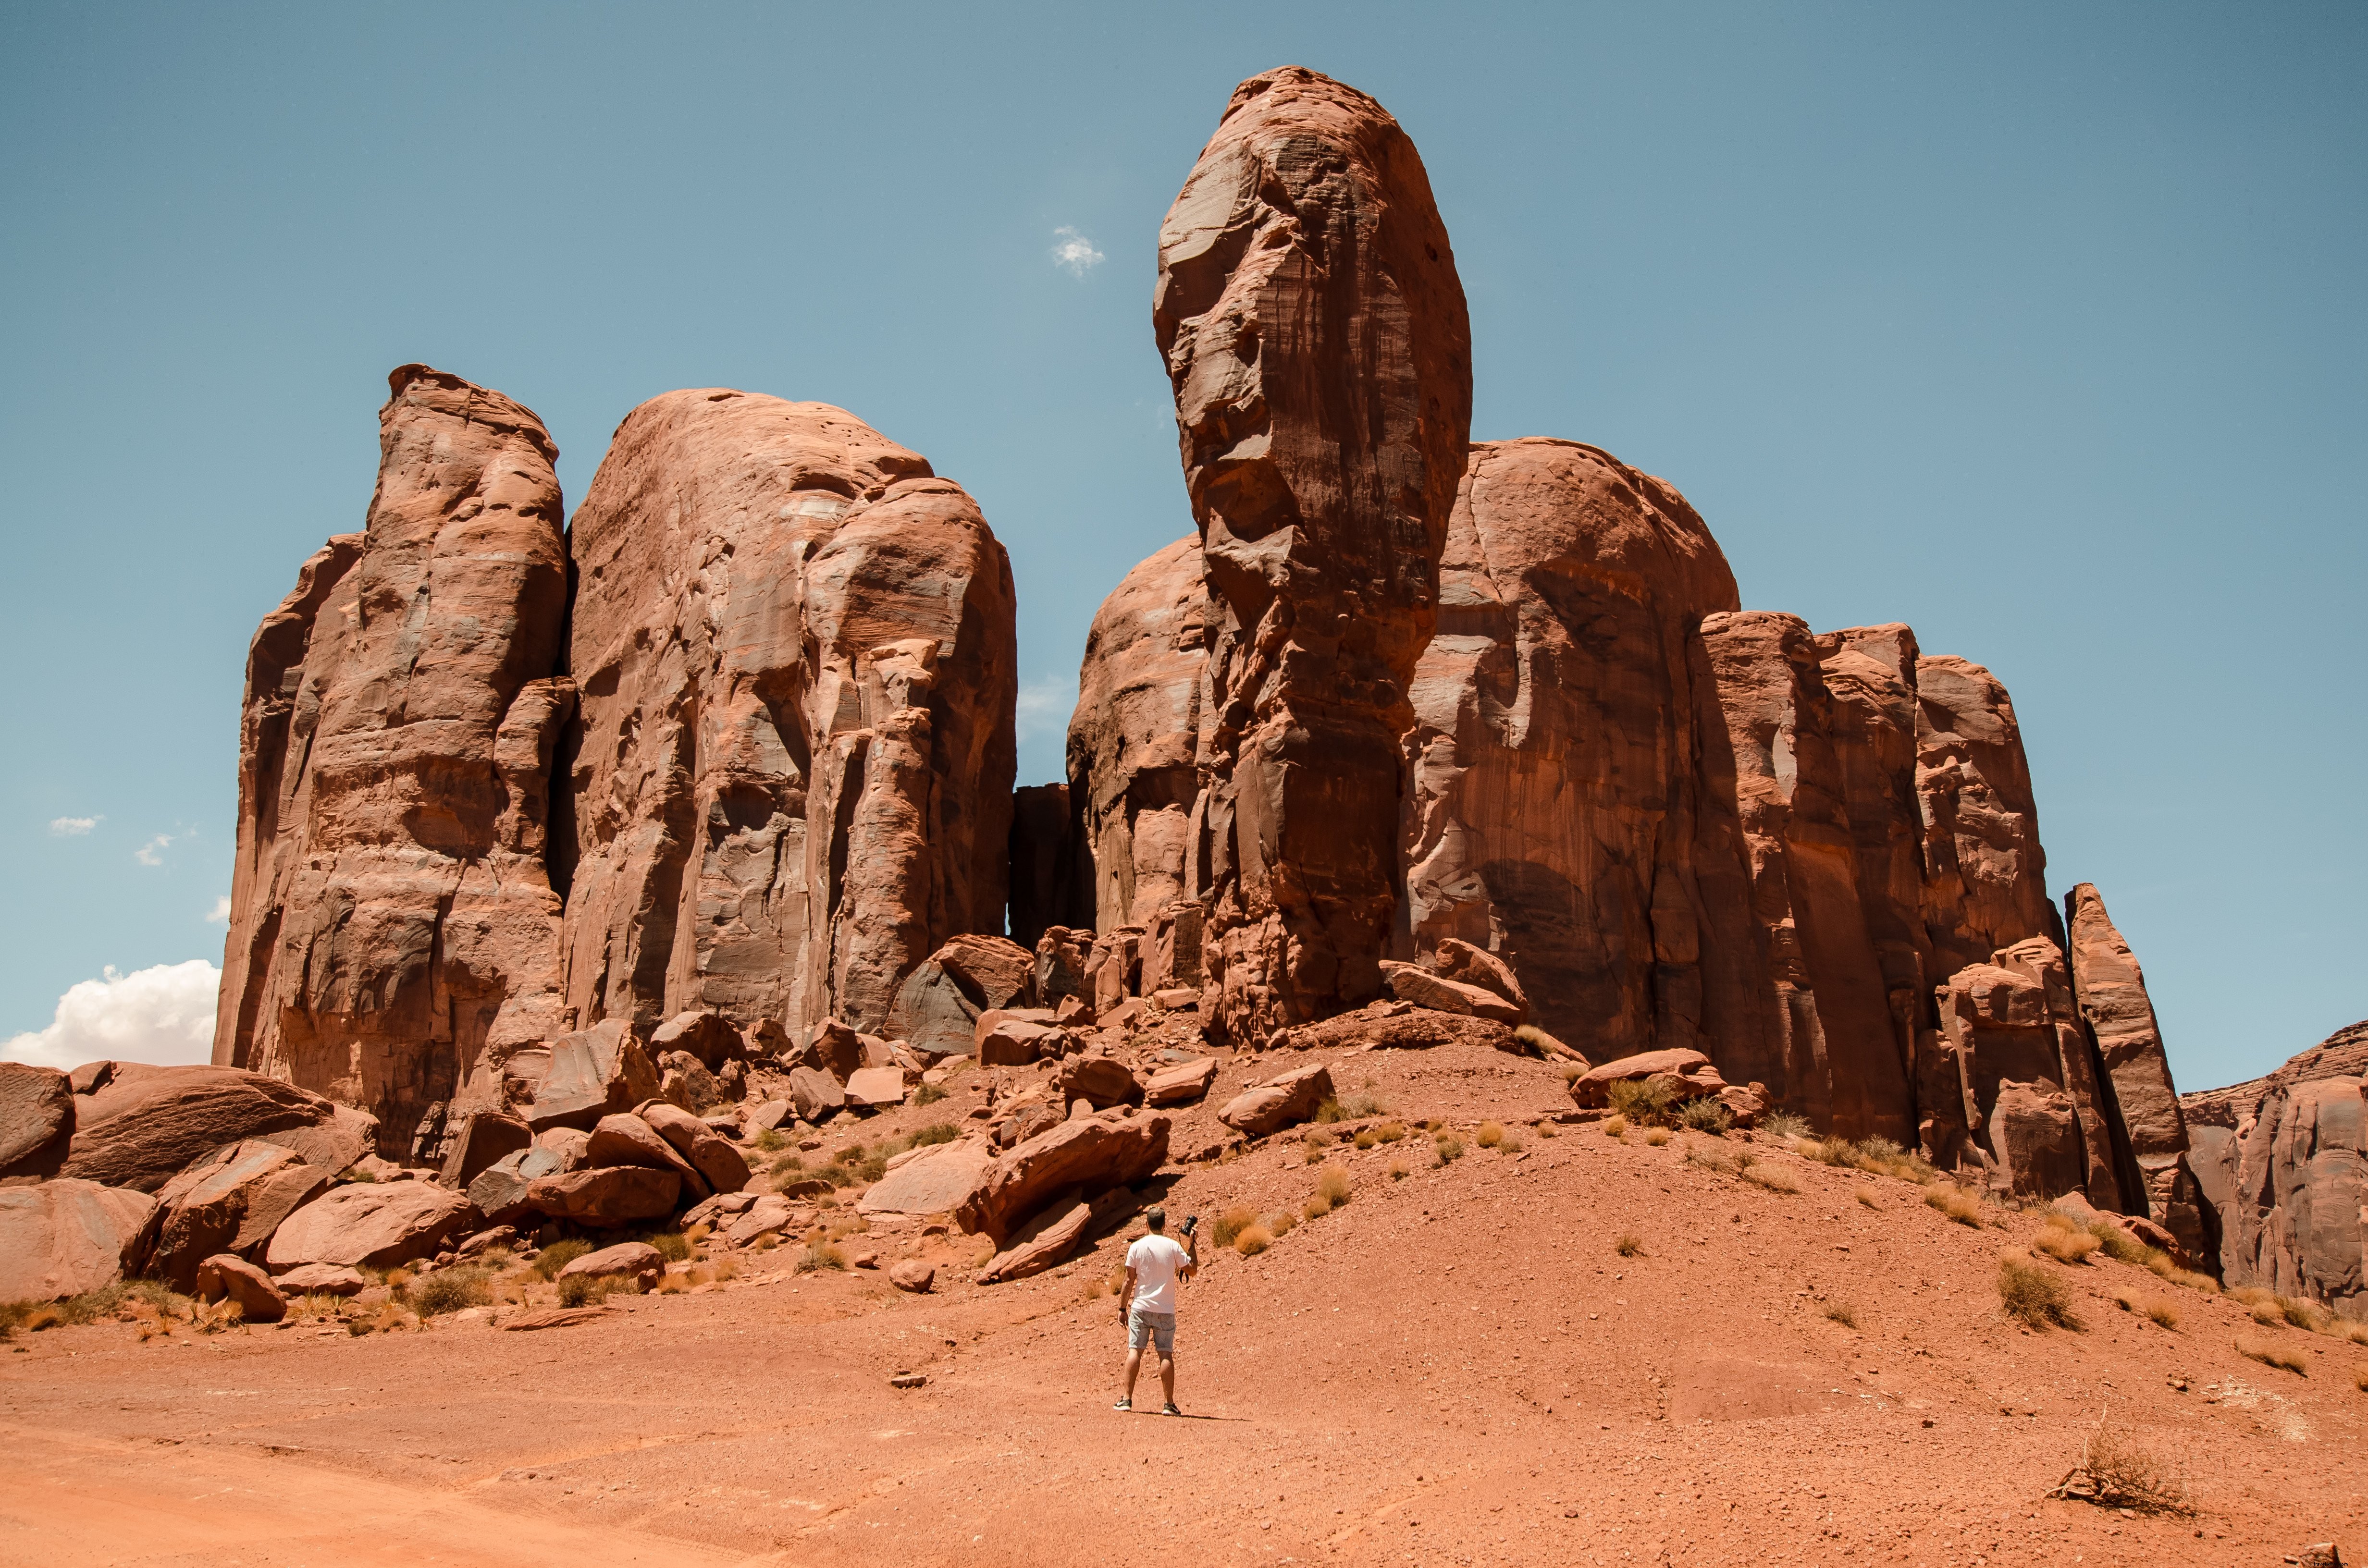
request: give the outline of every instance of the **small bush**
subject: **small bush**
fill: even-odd
[[[848,1264],[844,1253],[825,1238],[818,1237],[806,1245],[795,1264],[795,1272],[805,1273],[824,1269],[845,1270]]]
[[[759,1130],[752,1141],[753,1145],[758,1152],[769,1154],[780,1151],[786,1144],[787,1141],[777,1129],[765,1128]]]
[[[2108,1220],[2100,1219],[2091,1228],[2091,1233],[2107,1256],[2116,1262],[2143,1267],[2151,1250],[2121,1227]]]
[[[2228,1298],[2248,1307],[2266,1303],[2274,1304],[2278,1299],[2274,1292],[2257,1286],[2237,1286],[2227,1290],[2226,1294]]]
[[[2280,1298],[2279,1308],[2287,1324],[2308,1331],[2317,1331],[2321,1325],[2323,1314],[2316,1303],[2304,1299]]]
[[[1609,1088],[1610,1102],[1613,1109],[1632,1121],[1647,1123],[1666,1118],[1672,1109],[1676,1092],[1668,1082],[1656,1078],[1614,1082]]]
[[[1927,1188],[1924,1199],[1929,1205],[1953,1221],[1974,1228],[1979,1228],[1981,1221],[1981,1209],[1979,1201],[1952,1183],[1935,1183]]]
[[[1525,1145],[1518,1136],[1508,1134],[1497,1146],[1497,1153],[1508,1155],[1518,1154],[1523,1152]]]
[[[1801,1190],[1797,1183],[1785,1172],[1778,1167],[1763,1164],[1754,1164],[1744,1167],[1739,1172],[1742,1179],[1773,1192],[1791,1195],[1797,1194]]]
[[[1371,1096],[1354,1095],[1342,1098],[1327,1099],[1317,1110],[1316,1120],[1326,1123],[1347,1120],[1365,1119],[1384,1113],[1388,1108]]]
[[[1680,1124],[1690,1130],[1722,1137],[1734,1124],[1734,1113],[1729,1108],[1716,1098],[1703,1096],[1686,1101],[1679,1109],[1678,1116]]]
[[[2240,1355],[2266,1365],[2281,1369],[2300,1376],[2307,1376],[2307,1361],[2299,1354],[2283,1349],[2272,1344],[2239,1336],[2234,1346]]]
[[[2146,1316],[2158,1326],[2168,1331],[2176,1331],[2180,1319],[2180,1314],[2175,1305],[2167,1300],[2156,1299],[2146,1303],[2143,1310]]]
[[[2332,1335],[2354,1345],[2368,1346],[2368,1324],[2330,1318],[2326,1331]]]
[[[1395,1161],[1389,1166],[1387,1174],[1392,1181],[1402,1181],[1411,1174],[1408,1166],[1402,1161]]]
[[[1779,1111],[1760,1119],[1759,1131],[1777,1142],[1787,1142],[1809,1137],[1814,1130],[1805,1118],[1791,1111]]]
[[[1374,1131],[1369,1128],[1357,1132],[1354,1139],[1354,1147],[1360,1151],[1369,1150],[1376,1146],[1379,1141]]]
[[[486,1271],[476,1268],[449,1268],[429,1275],[414,1285],[405,1293],[406,1303],[424,1319],[474,1306],[491,1305],[493,1299],[492,1282]]]
[[[650,1245],[669,1262],[682,1262],[690,1260],[693,1255],[693,1247],[689,1236],[678,1232],[653,1233],[637,1238]]]
[[[1568,1062],[1562,1067],[1562,1074],[1566,1085],[1574,1083],[1590,1070],[1585,1062]]]
[[[1324,1160],[1327,1152],[1327,1146],[1321,1142],[1311,1141],[1304,1145],[1304,1163],[1310,1165],[1319,1164]]]
[[[1334,1208],[1349,1203],[1352,1195],[1351,1182],[1344,1170],[1335,1167],[1326,1170],[1318,1179],[1316,1194]]]
[[[558,1299],[563,1307],[575,1307],[600,1304],[614,1288],[611,1279],[581,1275],[564,1277],[558,1283]]]
[[[2040,1250],[2067,1265],[2082,1264],[2100,1244],[2097,1237],[2087,1232],[2076,1229],[2067,1223],[2050,1222],[2043,1227],[2032,1243]]]
[[[1833,1301],[1825,1304],[1821,1310],[1824,1316],[1829,1320],[1853,1329],[1859,1326],[1855,1308],[1851,1303],[1840,1301]]]
[[[1664,1146],[1670,1142],[1671,1134],[1666,1128],[1655,1127],[1645,1132],[1644,1141],[1650,1146],[1656,1147]]]
[[[1271,1233],[1260,1225],[1252,1224],[1240,1231],[1230,1244],[1238,1255],[1245,1257],[1253,1256],[1269,1249],[1274,1239]]]
[[[533,1270],[546,1281],[554,1278],[566,1265],[594,1250],[586,1241],[571,1238],[555,1243],[542,1250],[532,1265]]]
[[[1319,1195],[1307,1200],[1301,1210],[1303,1219],[1313,1221],[1325,1217],[1332,1211],[1333,1204]]]
[[[2206,1294],[2216,1295],[2222,1292],[2222,1285],[2218,1280],[2208,1275],[2174,1268],[2165,1278],[2171,1282]]]
[[[917,1107],[924,1107],[938,1103],[947,1097],[947,1090],[940,1085],[925,1082],[917,1087],[913,1095],[911,1103]]]
[[[1615,1241],[1615,1251],[1622,1257],[1634,1257],[1643,1254],[1644,1248],[1640,1238],[1632,1233],[1622,1234]]]
[[[2356,1388],[2362,1392],[2368,1392],[2368,1364],[2354,1368],[2354,1380]]]
[[[1383,1123],[1372,1131],[1376,1141],[1383,1143],[1395,1143],[1407,1136],[1407,1130],[1403,1124],[1395,1120],[1390,1120]]]
[[[2192,1514],[2185,1485],[2127,1434],[2112,1426],[2102,1418],[2087,1441],[2080,1462],[2051,1495],[2092,1502],[2100,1506],[2144,1513],[2185,1516]]]
[[[1458,1140],[1451,1136],[1440,1136],[1436,1140],[1435,1148],[1439,1160],[1442,1165],[1450,1164],[1465,1153],[1464,1145]]]
[[[1264,1222],[1265,1228],[1277,1239],[1288,1234],[1297,1222],[1295,1218],[1289,1210],[1281,1210],[1268,1217]]]
[[[1542,1139],[1552,1139],[1559,1136],[1556,1125],[1551,1119],[1535,1123],[1535,1131]]]
[[[804,1162],[802,1156],[794,1152],[780,1153],[769,1163],[767,1168],[768,1174],[776,1177],[803,1174]]]
[[[1860,1205],[1868,1209],[1881,1210],[1882,1204],[1869,1188],[1861,1187],[1855,1193],[1856,1199]]]
[[[2282,1327],[2286,1325],[2285,1316],[2275,1302],[2256,1302],[2250,1309],[2249,1315],[2255,1323],[2266,1327]]]
[[[1256,1224],[1256,1212],[1246,1206],[1234,1206],[1221,1212],[1212,1223],[1212,1241],[1219,1247],[1231,1245],[1238,1235]]]
[[[1604,1119],[1600,1124],[1601,1131],[1608,1136],[1616,1140],[1622,1138],[1627,1130],[1629,1124],[1625,1117],[1618,1114],[1614,1114]]]
[[[1547,1054],[1551,1037],[1534,1025],[1525,1024],[1516,1027],[1513,1032],[1515,1040],[1526,1048],[1526,1053],[1542,1058]]]
[[[1474,1134],[1474,1142],[1482,1148],[1494,1148],[1504,1141],[1505,1133],[1502,1124],[1493,1119],[1481,1123]]]
[[[2034,1265],[2014,1257],[2002,1258],[1997,1283],[2002,1305],[2008,1313],[2033,1328],[2044,1331],[2053,1325],[2078,1330],[2081,1325],[2059,1280]]]

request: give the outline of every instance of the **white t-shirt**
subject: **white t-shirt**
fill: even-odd
[[[1125,1265],[1136,1274],[1136,1292],[1132,1304],[1133,1309],[1148,1312],[1171,1314],[1176,1311],[1175,1284],[1178,1271],[1190,1262],[1186,1248],[1163,1233],[1147,1234],[1130,1244],[1125,1256]]]

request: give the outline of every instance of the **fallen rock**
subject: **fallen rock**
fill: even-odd
[[[797,1117],[816,1123],[844,1108],[847,1101],[841,1082],[826,1072],[812,1067],[798,1067],[788,1074],[788,1087]]]
[[[62,1071],[22,1062],[0,1062],[0,1177],[55,1175],[65,1159],[74,1130],[76,1100],[72,1080]]]
[[[549,1151],[559,1160],[562,1172],[590,1168],[589,1131],[574,1128],[557,1128],[537,1132],[536,1146]]]
[[[745,1126],[749,1134],[766,1131],[776,1131],[797,1114],[794,1105],[789,1099],[767,1099],[749,1110]]]
[[[671,1215],[682,1188],[682,1178],[674,1171],[632,1165],[578,1171],[537,1178],[529,1183],[526,1201],[531,1209],[550,1217],[598,1228],[614,1227]]]
[[[1377,1002],[1317,1024],[1299,1027],[1287,1032],[1287,1043],[1293,1050],[1365,1049],[1428,1049],[1452,1044],[1478,1044],[1517,1055],[1528,1053],[1512,1028],[1493,1020],[1417,1007],[1402,1001]]]
[[[934,1283],[935,1268],[932,1265],[916,1260],[905,1260],[894,1265],[887,1273],[894,1288],[907,1293],[923,1294],[930,1292]]]
[[[655,1064],[624,1021],[613,1017],[587,1029],[561,1036],[552,1045],[551,1063],[526,1117],[537,1134],[552,1128],[591,1129],[603,1116],[622,1111],[659,1094],[662,1080]]]
[[[632,1113],[619,1113],[602,1117],[590,1134],[589,1152],[595,1167],[640,1166],[674,1173],[696,1199],[710,1196],[707,1186],[689,1162],[650,1124]]]
[[[648,1050],[662,1060],[666,1053],[679,1051],[689,1053],[711,1073],[721,1072],[727,1062],[744,1050],[741,1034],[722,1013],[703,1008],[679,1012],[652,1031]]]
[[[365,1276],[350,1267],[314,1263],[292,1268],[276,1277],[276,1286],[289,1296],[319,1295],[344,1298],[357,1296],[370,1285]]]
[[[925,1386],[928,1381],[926,1374],[911,1372],[894,1374],[888,1381],[891,1387],[899,1390],[911,1390]]]
[[[990,1027],[982,1016],[982,1031],[973,1044],[981,1066],[1026,1065],[1046,1055],[1058,1056],[1065,1037],[1062,1028],[1005,1014]]]
[[[1121,1104],[1139,1104],[1144,1099],[1145,1087],[1122,1062],[1106,1057],[1080,1056],[1067,1059],[1053,1077],[1054,1094],[1064,1102],[1087,1101],[1095,1111]]]
[[[563,1279],[572,1277],[598,1279],[630,1279],[644,1290],[655,1285],[666,1274],[666,1259],[655,1248],[644,1243],[628,1242],[604,1248],[575,1258],[562,1267],[557,1278]]]
[[[1459,938],[1446,937],[1439,942],[1431,967],[1441,979],[1488,990],[1526,1014],[1531,1004],[1511,967],[1496,954]]]
[[[1327,1067],[1314,1062],[1274,1076],[1235,1096],[1219,1112],[1219,1119],[1250,1138],[1262,1137],[1285,1126],[1311,1119],[1325,1101],[1332,1097],[1335,1091]]]
[[[959,935],[950,939],[907,978],[886,1023],[887,1029],[927,1061],[971,1051],[977,1017],[985,1010],[1027,1005],[1033,992],[1033,954],[1007,938],[983,935]]]
[[[1213,1059],[1201,1058],[1164,1068],[1153,1075],[1144,1086],[1144,1103],[1153,1108],[1189,1103],[1202,1097],[1213,1078],[1217,1064]]]
[[[976,1283],[986,1285],[1029,1277],[1053,1267],[1066,1258],[1089,1233],[1133,1210],[1134,1195],[1127,1188],[1115,1188],[1088,1202],[1053,1200],[1019,1230],[978,1275]]]
[[[527,1332],[582,1325],[614,1314],[614,1310],[604,1306],[579,1306],[547,1310],[503,1319],[498,1325],[505,1332]]]
[[[1636,1053],[1601,1063],[1571,1082],[1569,1093],[1580,1108],[1599,1108],[1611,1104],[1611,1086],[1615,1083],[1649,1080],[1656,1074],[1667,1074],[1679,1081],[1715,1075],[1715,1070],[1706,1054],[1688,1049],[1674,1049]]]
[[[1384,960],[1381,968],[1394,995],[1417,1006],[1447,1013],[1461,1013],[1516,1026],[1525,1020],[1527,1009],[1510,1002],[1491,989],[1451,980],[1416,965]]]
[[[688,1052],[676,1051],[660,1058],[660,1098],[691,1114],[702,1113],[721,1103],[728,1096],[724,1082]]]
[[[445,1186],[464,1192],[481,1173],[504,1157],[531,1146],[535,1135],[523,1120],[500,1113],[480,1110],[464,1116],[451,1137],[438,1179]]]
[[[273,1233],[265,1253],[265,1264],[275,1275],[307,1264],[383,1267],[433,1256],[454,1234],[461,1232],[476,1212],[467,1198],[428,1181],[348,1184],[335,1188],[295,1210]]]
[[[516,1228],[509,1224],[498,1224],[478,1232],[466,1238],[455,1250],[455,1257],[463,1260],[473,1258],[497,1247],[507,1247],[516,1242],[518,1235]]]
[[[0,1301],[49,1301],[83,1294],[120,1280],[135,1261],[137,1245],[157,1205],[144,1193],[106,1187],[85,1179],[68,1177],[0,1189]]]
[[[253,1256],[290,1214],[324,1191],[328,1177],[283,1146],[251,1139],[224,1146],[171,1179],[157,1194],[159,1210],[150,1225],[141,1268],[187,1294],[196,1287],[199,1271],[208,1258],[221,1253]]]
[[[503,1157],[479,1176],[468,1187],[468,1200],[487,1221],[500,1224],[511,1223],[534,1212],[528,1201],[529,1187],[538,1177],[562,1174],[570,1168],[558,1152],[540,1145]]]
[[[1171,1121],[1165,1114],[1107,1114],[1063,1123],[1021,1143],[988,1164],[954,1208],[956,1221],[965,1232],[984,1232],[1000,1246],[1019,1224],[1065,1187],[1090,1197],[1113,1187],[1134,1185],[1156,1171],[1167,1156]],[[908,1171],[929,1171],[939,1164],[934,1160],[908,1167]]]
[[[933,1146],[928,1156],[894,1167],[865,1192],[856,1204],[859,1212],[930,1214],[951,1211],[970,1194],[992,1163],[985,1146],[971,1140]]]
[[[850,1076],[846,1086],[847,1102],[860,1108],[874,1108],[903,1104],[907,1095],[903,1071],[894,1066],[862,1068]]]
[[[791,1220],[793,1211],[786,1197],[780,1195],[759,1196],[744,1212],[723,1223],[722,1233],[726,1243],[734,1246],[748,1246],[764,1234],[780,1233]]]
[[[372,1119],[287,1083],[240,1070],[208,1066],[158,1067],[119,1062],[108,1081],[87,1096],[78,1096],[70,1150],[59,1175],[152,1194],[188,1166],[226,1143],[255,1138],[291,1148],[316,1170],[340,1172],[363,1155],[376,1129]]]
[[[1048,1130],[1065,1119],[1063,1108],[1038,1098],[1028,1098],[1004,1107],[1005,1113],[993,1126],[990,1138],[996,1148],[1008,1149]]]
[[[695,1169],[705,1185],[718,1194],[736,1192],[746,1185],[751,1174],[746,1159],[731,1140],[713,1127],[664,1101],[646,1103],[638,1112]]]
[[[289,1299],[263,1269],[234,1255],[224,1253],[205,1258],[194,1270],[194,1294],[201,1301],[210,1302],[228,1298],[238,1304],[243,1320],[249,1323],[277,1323],[286,1316]]]

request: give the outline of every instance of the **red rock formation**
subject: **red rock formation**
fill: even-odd
[[[2004,687],[1987,670],[1962,658],[1923,655],[1915,662],[1918,710],[1916,785],[1924,825],[1925,922],[1941,973],[1984,960],[1988,952],[2032,936],[2046,936],[2061,945],[2063,932],[2044,883],[2045,857],[2040,844],[2032,786],[2016,716]]]
[[[801,1029],[833,1016],[869,1030],[883,1025],[903,980],[952,934],[1002,929],[1010,815],[1016,666],[1013,593],[1007,557],[969,496],[911,453],[836,408],[726,391],[687,391],[653,399],[624,420],[574,522],[573,667],[584,693],[570,751],[566,999],[585,1020],[622,1017],[644,1033],[678,1010],[704,1006],[746,1028],[767,1017]]]
[[[1412,141],[1371,97],[1302,68],[1284,68],[1244,82],[1163,223],[1154,324],[1176,396],[1181,453],[1215,616],[1210,705],[1201,727],[1211,778],[1197,818],[1210,843],[1210,961],[1222,982],[1222,1018],[1235,1034],[1255,1037],[1372,998],[1396,891],[1397,740],[1411,717],[1404,696],[1433,623],[1438,564],[1469,431],[1469,324],[1446,233]]]
[[[1676,490],[1590,446],[1534,438],[1474,446],[1452,517],[1440,574],[1439,624],[1413,680],[1413,792],[1406,832],[1407,958],[1455,937],[1494,952],[1514,969],[1543,1027],[1586,1041],[1600,1056],[1698,1041],[1702,1027],[1689,851],[1698,792],[1688,641],[1703,615],[1736,608],[1735,580],[1709,531]]]
[[[2180,1112],[2192,1145],[2187,1158],[2207,1208],[2206,1230],[2216,1230],[2217,1254],[2225,1282],[2317,1298],[2353,1321],[2368,1321],[2368,1020],[2344,1028],[2260,1080],[2180,1096]]]
[[[499,1064],[510,1050],[553,1034],[566,1020],[558,988],[558,904],[543,866],[549,756],[573,693],[558,669],[567,575],[553,444],[534,414],[498,393],[416,364],[394,370],[381,420],[381,473],[363,534],[335,539],[305,565],[294,592],[260,627],[250,652],[242,733],[238,846],[215,1056],[218,1064],[254,1068],[377,1114],[388,1148],[400,1148],[431,1102],[496,1099]]]

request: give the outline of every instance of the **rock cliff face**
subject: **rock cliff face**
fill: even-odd
[[[552,443],[534,414],[504,396],[423,366],[397,369],[381,418],[381,468],[363,533],[335,539],[305,564],[295,590],[259,629],[250,653],[242,728],[238,846],[214,1057],[372,1110],[391,1148],[400,1144],[428,1104],[484,1094],[507,1051],[559,1032],[568,1015],[559,989],[559,902],[544,869],[551,755],[574,693],[558,671],[566,604],[566,558]]]
[[[951,935],[1003,930],[1014,763],[1015,605],[1008,558],[967,493],[841,409],[726,391],[685,391],[656,398],[627,416],[571,529],[577,579],[571,659],[583,697],[569,744],[565,998],[583,1021],[623,1017],[643,1035],[678,1010],[708,1006],[746,1028],[767,1017],[798,1029],[835,1016],[864,1031],[882,1028],[902,981]]]
[[[1405,692],[1434,623],[1438,565],[1468,437],[1471,400],[1468,321],[1446,233],[1412,141],[1372,98],[1309,71],[1288,67],[1243,83],[1162,225],[1154,324],[1175,392],[1182,458],[1213,610],[1209,709],[1201,722],[1209,780],[1195,817],[1209,844],[1210,959],[1228,1028],[1249,1037],[1379,995],[1379,962],[1397,894],[1398,738],[1412,720]]]
[[[2216,1224],[2219,1264],[2226,1282],[2316,1297],[2353,1321],[2368,1321],[2368,1021],[2342,1029],[2260,1080],[2180,1096],[2179,1108],[2192,1143],[2188,1158],[2206,1206],[2206,1226]]]

